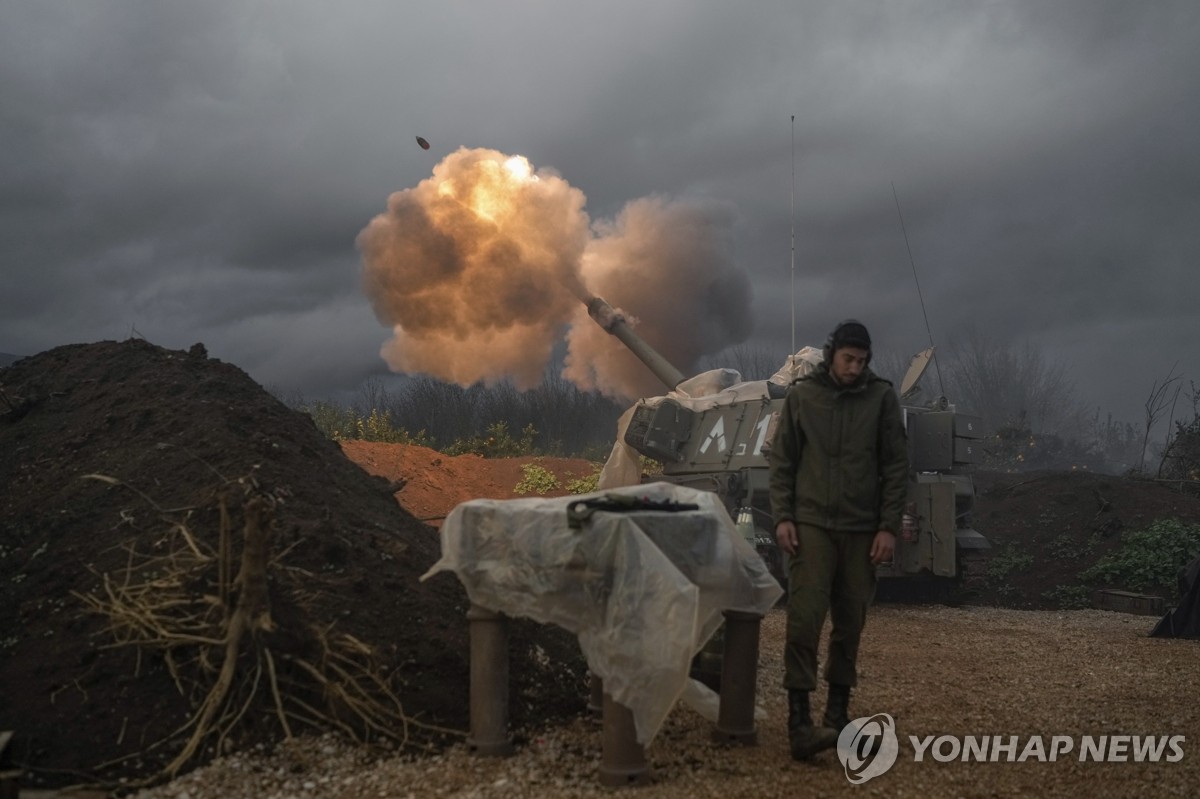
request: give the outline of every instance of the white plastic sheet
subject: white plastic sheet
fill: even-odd
[[[447,569],[457,575],[472,602],[488,609],[560,626],[577,635],[590,669],[604,680],[605,692],[632,711],[639,742],[648,746],[686,686],[691,659],[719,627],[723,609],[765,614],[783,593],[753,548],[738,534],[727,512],[714,494],[660,482],[568,497],[549,499],[474,500],[457,505],[442,525],[442,557],[421,579]],[[697,504],[699,511],[597,511],[578,530],[568,525],[567,508],[573,503],[612,495]]]

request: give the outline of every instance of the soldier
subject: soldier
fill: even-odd
[[[866,327],[853,319],[840,323],[827,338],[820,368],[790,385],[769,456],[771,505],[778,545],[790,557],[784,684],[788,694],[788,729],[792,757],[800,761],[836,745],[839,731],[849,723],[848,706],[851,688],[857,683],[856,661],[861,634],[876,585],[875,565],[892,560],[907,489],[907,442],[898,398],[890,383],[870,372],[871,340]],[[826,614],[831,614],[832,627],[825,673],[829,695],[821,727],[814,727],[810,714],[810,692],[817,687],[817,650]]]

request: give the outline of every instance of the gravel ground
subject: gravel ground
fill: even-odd
[[[781,609],[770,612],[762,624],[757,702],[768,716],[759,721],[757,747],[725,747],[710,743],[712,725],[687,708],[677,707],[646,753],[655,773],[652,785],[624,789],[643,799],[679,797],[913,796],[998,797],[1021,796],[1195,796],[1200,787],[1200,642],[1147,638],[1154,618],[1099,611],[1039,612],[978,608],[879,606],[872,611],[863,643],[860,685],[852,701],[851,716],[888,712],[895,720],[900,752],[892,769],[859,785],[851,785],[835,751],[825,752],[806,765],[792,762],[787,753],[784,692],[780,684],[785,618]],[[168,784],[136,794],[142,799],[273,799],[285,797],[600,797],[614,794],[599,783],[601,733],[598,721],[580,718],[563,728],[517,732],[524,743],[512,758],[474,758],[460,745],[434,757],[413,757],[352,746],[332,736],[288,741],[276,750],[236,753]],[[934,761],[931,746],[919,763],[909,739],[943,736],[1018,736],[1018,755],[1031,737],[1070,736],[1074,750],[1052,761],[1031,757],[1024,762]],[[1084,736],[1184,736],[1178,762],[1080,762],[1078,755]],[[819,714],[824,696],[813,696]]]

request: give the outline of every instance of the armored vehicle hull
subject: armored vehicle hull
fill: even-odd
[[[742,381],[736,370],[718,369],[686,379],[626,326],[622,316],[597,297],[588,306],[594,318],[624,342],[637,341],[631,348],[667,385],[668,394],[641,400],[626,412],[619,423],[618,440],[600,476],[600,488],[634,484],[644,479],[659,480],[716,492],[746,538],[753,543],[775,577],[786,587],[786,563],[775,543],[769,499],[769,468],[766,455],[774,435],[789,384],[818,366],[822,352],[808,346],[789,358],[784,367],[767,381]],[[979,418],[958,412],[942,398],[927,407],[903,406],[909,448],[910,476],[904,528],[898,535],[894,560],[878,568],[881,586],[904,579],[952,584],[979,574],[990,543],[970,525],[975,493],[970,471],[978,453],[982,432]],[[643,476],[641,456],[661,464],[661,472]],[[920,377],[916,369],[903,382],[907,394]]]

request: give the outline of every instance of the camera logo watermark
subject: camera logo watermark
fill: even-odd
[[[856,719],[842,729],[837,742],[837,754],[844,768],[846,777],[851,784],[861,784],[888,771],[895,763],[899,749],[894,720],[889,714],[881,713],[872,716]]]

